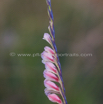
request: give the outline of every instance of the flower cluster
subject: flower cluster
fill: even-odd
[[[50,33],[50,36],[48,33],[44,33],[43,39],[47,41],[51,46],[53,48],[51,48],[47,46],[44,47],[44,51],[42,52],[41,56],[43,60],[42,61],[43,64],[45,64],[45,69],[43,73],[45,79],[44,82],[45,88],[46,86],[45,91],[44,89],[46,95],[50,101],[60,104],[67,104],[65,93],[65,91],[62,77],[61,68],[59,60],[57,53],[57,49],[55,43],[55,34],[54,29],[53,18],[53,14],[51,8],[51,0],[46,0],[48,8],[49,21],[50,19],[49,24],[50,24],[48,28]]]
[[[61,94],[61,89],[54,83],[56,82],[60,83],[60,78],[58,72],[59,74],[59,72],[56,66],[56,54],[54,50],[47,46],[45,48],[44,46],[44,51],[41,55],[42,59],[43,59],[42,61],[45,65],[45,69],[43,73],[45,78],[44,82],[45,88],[46,86],[45,93],[49,99],[50,101],[60,103],[58,104],[63,104],[62,101],[56,94]],[[45,33],[43,39],[44,39],[49,43],[52,45],[52,40],[49,34],[47,33]]]

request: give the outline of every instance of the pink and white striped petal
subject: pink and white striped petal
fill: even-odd
[[[56,74],[57,74],[57,69],[53,63],[49,62],[45,62],[45,66],[46,70],[47,70]]]
[[[44,70],[43,75],[44,73],[44,78],[46,78],[47,80],[56,81],[54,82],[59,82],[59,78],[54,74],[46,70]]]
[[[59,92],[60,90],[60,88],[54,83],[50,81],[45,79],[44,82],[45,87],[49,90],[55,91]]]
[[[47,97],[48,97],[50,101],[60,104],[63,104],[61,99],[55,94],[48,94]]]
[[[48,94],[55,92],[47,88],[45,88],[44,91],[47,97]]]
[[[43,39],[46,40],[50,45],[52,41],[52,40],[50,35],[48,33],[44,33]]]
[[[48,61],[55,62],[54,59],[54,57],[49,53],[45,51],[41,53],[41,56],[44,61]]]
[[[46,88],[45,89],[44,91],[46,95],[53,93],[58,94],[59,94],[61,93],[54,90]]]
[[[54,50],[47,46],[45,46],[44,49],[45,51],[53,55],[55,54]]]

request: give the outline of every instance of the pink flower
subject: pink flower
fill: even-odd
[[[45,51],[53,55],[55,54],[54,50],[47,46],[45,46],[44,49]]]
[[[41,54],[42,59],[45,61],[49,61],[54,62],[54,57],[49,53],[45,51]]]
[[[50,101],[55,102],[59,104],[63,104],[60,98],[55,94],[48,94],[47,97],[48,97]]]
[[[51,38],[49,34],[48,33],[44,33],[43,39],[46,40],[50,45],[51,43]]]
[[[49,62],[45,62],[45,66],[46,70],[47,70],[56,74],[57,73],[57,69],[53,63]]]
[[[59,78],[54,74],[46,70],[44,70],[43,75],[44,73],[44,77],[48,80],[49,80],[57,82],[59,81]]]
[[[45,89],[44,91],[47,97],[48,94],[50,94],[52,93],[59,94],[61,93],[54,90],[46,88]]]
[[[48,90],[57,91],[58,93],[60,89],[59,88],[56,84],[50,81],[45,79],[44,82],[45,88],[46,86]]]

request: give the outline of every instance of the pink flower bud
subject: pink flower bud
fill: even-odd
[[[45,66],[46,70],[51,71],[49,72],[57,73],[57,69],[53,63],[49,62],[45,62]]]
[[[47,97],[48,94],[50,94],[52,93],[59,94],[61,93],[54,90],[46,88],[45,89],[44,91]]]
[[[62,104],[62,102],[60,98],[55,94],[48,94],[47,97],[48,97],[50,101],[60,104]]]
[[[56,91],[59,92],[59,87],[54,83],[48,80],[44,80],[44,84],[46,88],[47,87],[48,90]]]
[[[42,59],[45,61],[49,61],[54,62],[54,58],[51,54],[46,52],[45,50],[41,55]]]
[[[45,51],[53,55],[55,54],[54,50],[47,46],[45,46],[44,49]]]
[[[49,80],[57,82],[59,81],[59,78],[54,74],[46,70],[44,70],[43,75],[44,73],[44,77],[48,80]]]
[[[51,38],[49,34],[48,33],[44,33],[43,39],[46,40],[50,45],[51,43]]]

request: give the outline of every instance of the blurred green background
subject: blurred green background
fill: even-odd
[[[44,66],[41,62],[41,57],[39,56],[31,57],[33,56],[18,56],[18,54],[28,54],[35,55],[36,53],[40,53],[44,50],[44,46],[48,46],[48,43],[42,40],[43,34],[49,30],[47,28],[49,24],[48,20],[49,21],[47,13],[47,6],[45,0],[0,0],[0,104],[53,104],[47,98],[44,93],[44,89],[43,80],[44,82],[43,74]],[[64,56],[60,58],[62,69],[64,82],[68,104],[103,104],[103,1],[101,0],[52,0],[52,6],[54,17],[55,32],[56,38],[56,42],[58,53],[77,53],[79,54],[84,53],[86,54],[91,52],[92,56],[84,57],[79,56],[79,57],[68,56],[68,57]]]

